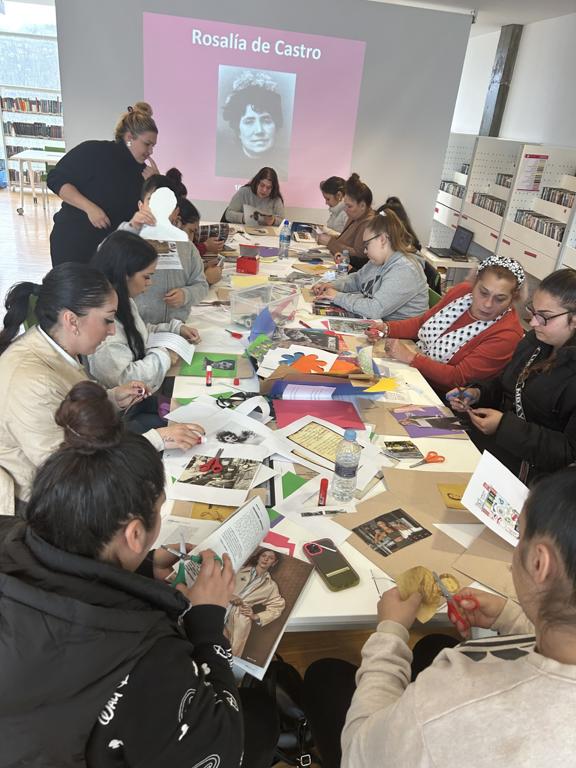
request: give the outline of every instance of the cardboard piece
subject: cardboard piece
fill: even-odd
[[[470,478],[472,474],[443,472],[423,473],[416,470],[409,470],[399,471],[392,468],[382,470],[386,487],[389,492],[418,509],[424,509],[433,518],[435,523],[464,523],[473,524],[477,522],[477,518],[466,509],[448,509],[438,488],[438,484],[466,484]]]
[[[410,438],[409,434],[393,415],[392,411],[403,406],[397,402],[391,403],[375,402],[371,400],[362,399],[360,403],[361,415],[364,421],[375,425],[375,434],[381,434],[404,438]],[[453,434],[446,434],[435,436],[439,441],[450,440],[469,440],[468,436],[464,433],[457,433]],[[448,415],[454,415],[446,408],[441,408]],[[425,438],[429,435],[421,435]]]
[[[511,599],[517,600],[511,572],[511,565],[514,548],[489,529],[485,529],[468,550],[457,558],[453,565],[454,569],[468,577]]]
[[[465,549],[433,526],[438,521],[436,514],[430,514],[425,507],[415,505],[406,501],[405,497],[396,495],[390,492],[386,492],[356,506],[358,512],[334,516],[334,520],[349,530],[396,510],[402,510],[431,534],[386,556],[373,549],[357,534],[353,532],[348,541],[359,551],[372,562],[393,578],[409,568],[421,565],[439,573],[451,572],[454,561],[464,553]]]

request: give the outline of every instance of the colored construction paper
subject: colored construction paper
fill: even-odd
[[[398,383],[395,378],[381,378],[377,383],[369,387],[365,391],[370,393],[385,392],[389,392],[397,390]]]
[[[278,428],[282,428],[307,415],[322,419],[345,429],[365,430],[365,426],[353,404],[341,401],[333,401],[279,400],[274,402],[274,409]]]
[[[182,364],[179,375],[184,376],[194,376],[205,377],[206,373],[206,366],[209,362],[212,366],[212,374],[214,378],[224,377],[228,378],[232,378],[236,377],[238,356],[233,354],[203,352],[199,352],[193,357],[191,364]]]

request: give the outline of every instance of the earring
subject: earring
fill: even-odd
[[[126,143],[126,144],[129,149],[132,145],[132,141],[130,140],[129,139]]]
[[[75,336],[79,336],[79,330],[76,326],[74,329],[74,334]]]

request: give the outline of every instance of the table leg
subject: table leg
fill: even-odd
[[[32,166],[32,161],[28,161],[27,165],[28,165],[29,176],[30,182],[31,187],[32,197],[34,204],[37,204],[37,200],[36,191],[34,180],[34,172]]]
[[[24,211],[24,179],[23,175],[24,171],[24,161],[18,158],[19,166],[19,170],[20,192],[20,206],[17,210],[19,215],[23,215]]]

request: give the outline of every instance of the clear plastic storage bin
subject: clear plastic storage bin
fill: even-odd
[[[257,315],[267,306],[274,321],[279,327],[294,320],[299,298],[299,288],[292,286],[264,284],[234,291],[230,293],[231,311],[231,318],[233,322],[248,328],[251,328]]]

